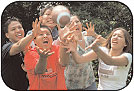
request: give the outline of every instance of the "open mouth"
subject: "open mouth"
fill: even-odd
[[[79,29],[80,28],[76,28],[77,32]]]
[[[19,37],[22,37],[22,34],[18,34],[15,36]]]
[[[48,44],[48,41],[44,41],[43,44]]]
[[[112,44],[118,44],[118,42],[117,41],[113,41]]]

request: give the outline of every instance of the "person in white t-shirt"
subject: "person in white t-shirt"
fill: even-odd
[[[98,90],[117,90],[121,89],[126,86],[126,83],[128,74],[132,61],[132,54],[131,56],[132,50],[132,40],[130,35],[125,29],[121,28],[117,28],[113,30],[107,39],[107,40],[104,47],[99,47],[97,44],[97,42],[100,40],[100,36],[98,36],[94,42],[88,47],[85,49],[91,48],[93,49],[89,52],[80,56],[77,52],[75,47],[69,45],[74,45],[73,42],[71,42],[65,46],[63,47],[69,47],[72,54],[74,58],[77,63],[81,63],[88,62],[94,60],[98,58],[99,62],[99,70],[98,68],[99,79]],[[87,33],[88,35],[88,30]]]

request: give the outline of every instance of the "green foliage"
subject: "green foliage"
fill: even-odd
[[[97,1],[92,2],[88,1],[80,1],[72,2],[74,1],[68,2],[70,1],[58,2],[26,2],[22,1],[24,2],[14,2],[8,5],[3,12],[3,13],[1,17],[2,21],[2,26],[8,18],[14,16],[19,18],[22,20],[23,26],[26,32],[31,29],[32,29],[32,21],[36,20],[34,19],[40,16],[38,14],[40,10],[40,9],[46,6],[47,5],[63,5],[67,7],[68,7],[71,12],[71,14],[75,14],[78,15],[84,27],[86,27],[85,23],[88,22],[93,22],[91,23],[95,24],[95,31],[99,34],[100,34],[104,37],[106,37],[113,29],[118,27],[122,27],[129,31],[129,32],[132,36],[133,25],[132,20],[132,14],[128,7],[124,4],[116,1],[114,2],[101,1],[97,2]],[[98,62],[96,59],[94,62],[93,60],[93,64],[96,80],[98,83]],[[128,77],[127,84],[129,83],[132,77],[132,69],[131,67]],[[6,39],[2,30],[2,45],[4,44]],[[3,26],[2,29],[3,31]]]

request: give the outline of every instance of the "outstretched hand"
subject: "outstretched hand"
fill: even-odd
[[[86,24],[87,28],[83,27],[83,29],[88,33],[86,34],[84,35],[86,36],[95,36],[96,34],[94,30],[94,25],[93,23],[93,27],[90,21],[90,25],[90,27],[87,22]]]
[[[35,47],[37,51],[40,56],[41,57],[48,58],[46,57],[50,56],[56,52],[50,52],[50,50],[45,50],[47,49],[42,50],[37,46]]]
[[[41,21],[38,21],[37,17],[34,23],[34,20],[32,26],[33,27],[32,32],[32,34],[35,38],[37,34],[40,29],[40,25]]]
[[[100,40],[101,35],[98,35],[94,42],[92,44],[85,48],[86,51],[87,49],[95,47],[96,45]]]
[[[62,28],[58,25],[57,25],[59,32],[59,36],[61,41],[67,42],[71,40],[73,36],[72,36],[75,31],[74,29],[74,31],[70,31],[70,29],[69,27],[65,26],[66,27]],[[74,28],[72,27],[71,27],[72,30]]]
[[[62,44],[60,46],[64,48],[68,48],[67,49],[66,53],[75,52],[77,49],[77,42],[75,41],[71,41],[68,43],[63,43],[62,40],[60,44]]]

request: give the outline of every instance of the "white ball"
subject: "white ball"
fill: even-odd
[[[55,6],[52,11],[52,17],[53,21],[63,27],[70,22],[70,12],[65,6],[59,5],[57,6]]]

